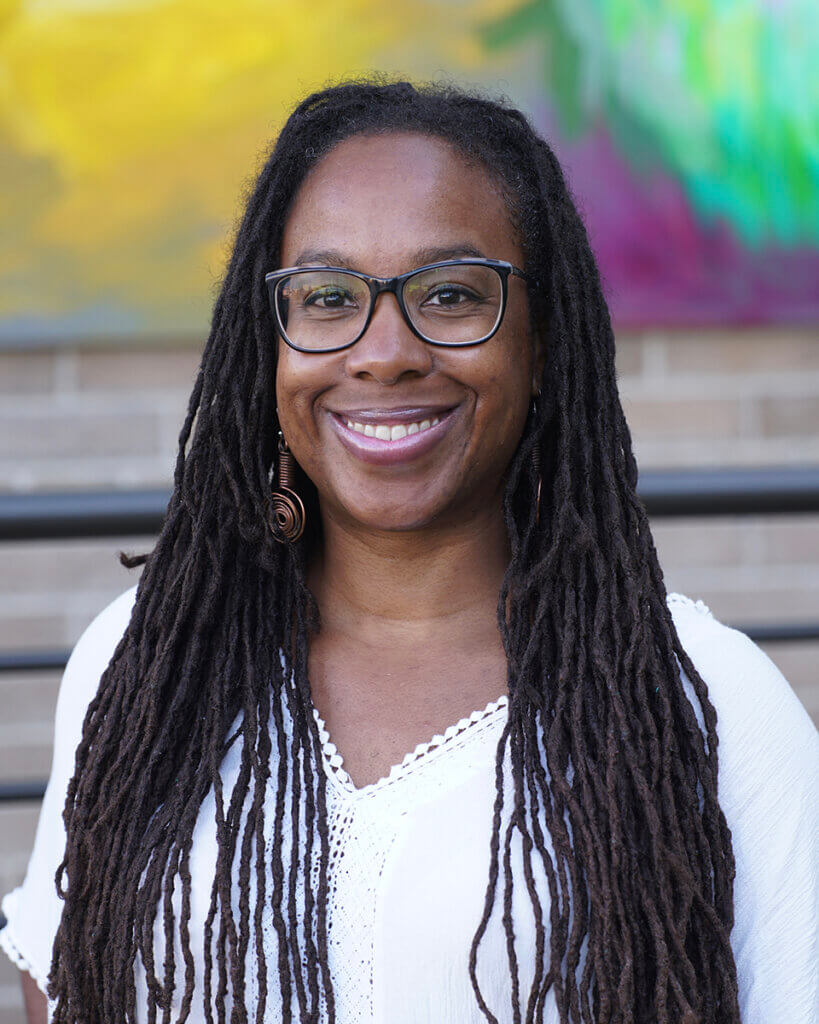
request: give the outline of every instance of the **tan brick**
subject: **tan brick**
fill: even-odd
[[[16,600],[0,600],[0,649],[10,651],[46,649],[70,649],[98,613],[137,581],[135,577],[121,585],[105,590],[85,590],[79,587],[73,595],[23,595]]]
[[[0,617],[0,649],[7,650],[33,649],[64,646],[65,624],[65,617],[58,614],[28,615],[13,615]]]
[[[760,557],[769,563],[815,564],[819,567],[819,516],[807,515],[803,517],[774,518],[759,524],[760,538]]]
[[[819,433],[819,395],[808,395],[804,396],[780,397],[768,397],[760,400],[760,419],[763,432],[771,436],[781,436],[804,435],[814,439]]]
[[[700,373],[711,374],[762,373],[819,370],[819,348],[815,331],[783,328],[743,329],[725,331],[698,331],[679,335],[670,333],[663,336],[669,373]]]
[[[14,978],[14,984],[4,984],[0,990],[0,1005],[3,1009],[2,1024],[26,1024],[26,1018],[22,1003],[22,996],[18,978]],[[16,974],[16,970],[9,960],[10,969]]]
[[[4,955],[0,954],[0,1021],[4,1024],[26,1024],[26,1018],[24,1008],[18,968]]]
[[[126,589],[134,584],[138,578],[120,564],[118,555],[120,551],[146,551],[153,547],[155,537],[114,537],[94,540],[36,541],[0,545],[0,577],[3,595],[34,593],[75,593],[80,584],[84,590],[109,590],[114,594]]]
[[[0,1021],[4,1024],[26,1024],[19,970],[15,964],[4,954],[0,952]]]
[[[4,894],[22,881],[33,844],[40,808],[40,801],[27,801],[0,804],[0,893]]]
[[[732,400],[701,399],[703,400],[631,398],[623,401],[627,421],[635,439],[640,441],[658,439],[672,441],[676,439],[727,438],[736,437],[740,434],[741,416],[740,402]]]
[[[623,334],[616,337],[616,371],[619,378],[629,376],[640,376],[643,366],[643,340],[641,335]]]
[[[699,519],[671,520],[657,519],[652,522],[651,527],[662,566],[666,571],[672,567],[712,566],[717,565],[735,565],[741,563],[744,557],[743,531],[741,521],[736,519]]]
[[[192,388],[202,353],[192,348],[174,349],[164,349],[158,346],[136,350],[130,348],[118,351],[85,349],[77,352],[77,387],[84,390],[122,391],[131,392],[138,390],[175,390],[189,392]]]
[[[11,457],[0,460],[0,485],[6,490],[20,492],[50,490],[105,489],[150,487],[170,488],[176,455],[159,450],[145,455],[95,455],[90,453],[58,458],[18,459]]]
[[[30,743],[13,747],[8,745],[4,746],[0,752],[0,780],[7,782],[17,782],[46,781],[50,773],[53,749],[51,738],[48,742]]]
[[[53,718],[61,674],[59,670],[45,672],[9,672],[0,674],[0,707],[2,711],[0,718],[0,729],[11,724],[52,722]]]
[[[78,413],[58,413],[45,416],[23,416],[18,413],[6,414],[0,413],[0,458],[9,459],[55,458],[61,456],[108,456],[143,455],[156,452],[159,448],[157,416],[147,414],[120,413]]]
[[[51,352],[8,352],[0,353],[0,393],[15,394],[24,394],[40,392],[50,392],[54,385],[54,358]]]
[[[646,437],[635,437],[635,453],[641,469],[653,468],[662,469],[703,467],[800,465],[819,462],[819,437],[787,438],[684,438],[676,440]]]
[[[694,580],[695,572],[683,574],[679,570],[672,575],[669,589],[679,589],[693,599],[701,598],[720,621],[733,626],[750,626],[754,624],[770,624],[803,621],[819,621],[819,589],[808,589],[795,585],[791,587],[782,586],[752,587],[744,588],[713,584],[698,586]]]

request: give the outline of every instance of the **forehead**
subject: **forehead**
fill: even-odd
[[[520,263],[522,255],[505,200],[493,176],[479,162],[469,159],[443,140],[412,133],[394,133],[375,136],[357,136],[339,143],[311,170],[296,195],[286,219],[282,242],[281,266],[293,265],[307,252],[331,251],[348,254],[361,271],[382,275],[399,273],[414,266],[413,256],[428,249],[469,247],[486,256]]]

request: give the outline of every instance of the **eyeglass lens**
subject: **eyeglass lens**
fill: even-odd
[[[424,270],[408,278],[404,284],[403,297],[408,316],[416,330],[428,340],[442,344],[462,345],[476,342],[491,334],[497,324],[502,304],[502,283],[500,275],[491,267],[465,264]],[[317,269],[301,271],[279,281],[276,293],[277,310],[288,339],[299,348],[315,351],[338,348],[350,343],[360,335],[368,317],[371,299],[368,284],[360,278],[344,272]]]

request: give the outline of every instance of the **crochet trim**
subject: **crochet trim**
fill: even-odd
[[[46,980],[24,955],[15,939],[12,924],[8,921],[0,933],[0,946],[14,964],[21,970],[29,974],[42,992],[46,995]]]
[[[708,617],[713,618],[713,614],[708,606],[700,599],[695,601],[685,595],[675,592],[667,594],[667,604],[676,604],[686,606]]]
[[[427,741],[421,743],[405,755],[401,762],[393,765],[387,774],[375,782],[362,787],[356,787],[343,765],[343,757],[331,740],[324,721],[314,706],[313,713],[318,726],[325,761],[331,774],[346,788],[354,794],[374,792],[393,782],[405,773],[407,769],[442,748],[471,729],[476,725],[487,721],[508,705],[508,695],[503,694],[496,700],[489,703],[482,709],[476,710],[449,727],[441,734],[437,734]]]

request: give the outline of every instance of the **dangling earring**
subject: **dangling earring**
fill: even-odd
[[[536,497],[536,511],[535,524],[539,526],[542,478],[540,474],[541,453],[539,441],[532,448],[531,459],[531,464],[537,478]],[[536,426],[537,423],[537,408],[535,399],[533,396],[532,407],[532,419]],[[540,395],[540,391],[538,391],[538,396]]]
[[[278,453],[278,487],[272,493],[272,507],[273,521],[270,525],[274,536],[278,541],[294,543],[301,537],[305,523],[305,510],[302,500],[293,489],[294,471],[294,460],[281,431],[279,430]]]

